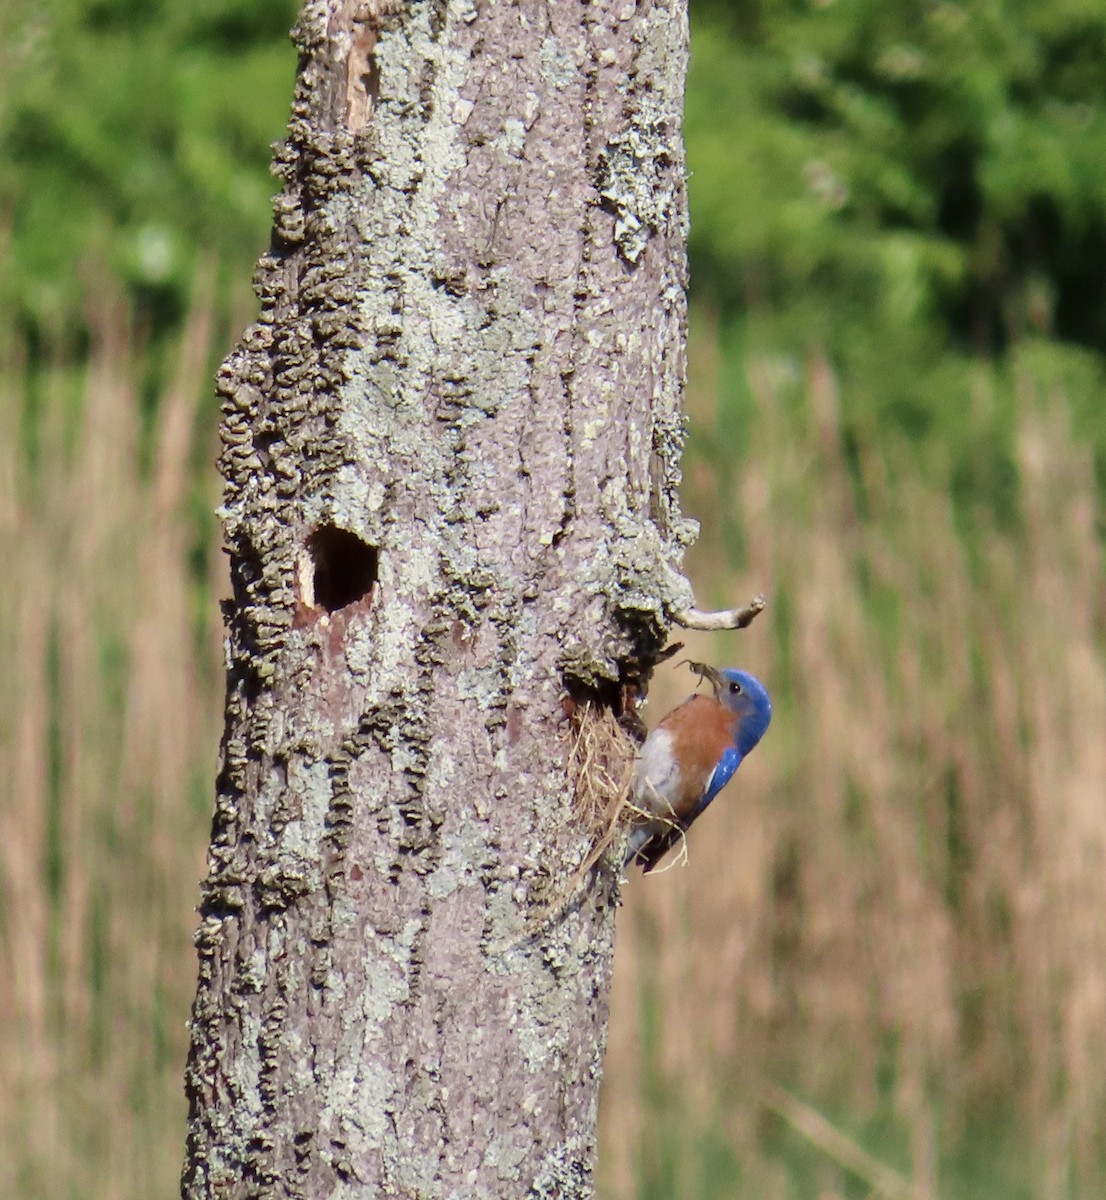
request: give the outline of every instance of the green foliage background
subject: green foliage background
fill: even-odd
[[[727,313],[732,336],[760,346],[824,349],[840,374],[847,436],[873,429],[900,431],[915,441],[939,437],[958,454],[956,477],[964,498],[990,506],[1000,520],[1010,511],[1010,423],[999,413],[984,429],[966,416],[974,369],[982,359],[1001,364],[1026,354],[1072,384],[1080,431],[1094,441],[1100,473],[1106,460],[1106,423],[1101,419],[1102,351],[1106,346],[1106,115],[1101,98],[1106,69],[1106,10],[1089,0],[1060,0],[1059,4],[853,0],[727,4],[700,0],[687,109],[687,135],[692,177],[694,296],[711,298]]]
[[[842,376],[847,428],[893,427],[913,438],[940,435],[960,447],[963,491],[1002,510],[1009,480],[1001,427],[965,432],[964,405],[975,362],[1027,352],[1073,383],[1080,426],[1106,466],[1106,441],[1097,401],[1106,336],[1106,117],[1100,97],[1106,72],[1106,11],[1094,0],[882,3],[878,0],[694,0],[694,61],[687,100],[687,137],[692,176],[694,297],[721,309],[731,338],[790,350],[824,349]],[[218,263],[230,288],[240,291],[265,240],[268,221],[268,145],[282,133],[294,65],[285,34],[297,10],[290,1],[200,0],[196,3],[57,0],[40,6],[17,0],[0,24],[0,213],[9,232],[0,298],[31,345],[53,354],[84,345],[86,303],[106,286],[124,286],[153,335],[176,327],[199,260]],[[968,464],[982,455],[992,464],[977,477]]]
[[[1034,521],[1025,476],[1026,380],[1063,410],[1074,453],[1088,453],[1094,477],[1093,536],[1101,541],[1106,480],[1106,9],[1099,0],[902,0],[692,0],[693,54],[686,122],[692,193],[693,346],[712,356],[711,397],[692,411],[688,495],[705,521],[703,599],[723,603],[734,580],[763,569],[738,497],[745,475],[777,446],[782,486],[772,500],[810,524],[824,498],[810,489],[840,486],[865,630],[882,671],[892,677],[913,601],[880,573],[879,549],[923,557],[908,528],[920,510],[900,511],[873,487],[873,448],[890,476],[908,479],[917,504],[948,502],[971,583],[995,577],[998,544],[1017,562],[1048,521]],[[54,488],[41,457],[72,452],[91,369],[113,320],[122,320],[140,422],[135,453],[141,472],[157,479],[159,418],[169,410],[173,358],[199,308],[216,314],[216,331],[200,351],[198,426],[186,492],[187,533],[168,550],[182,561],[189,590],[184,613],[201,658],[213,596],[210,442],[217,414],[208,383],[213,363],[249,312],[252,265],[267,243],[270,215],[269,144],[283,134],[296,63],[286,35],[298,4],[257,0],[10,0],[0,15],[0,348],[19,418],[1,427],[22,437],[28,512]],[[871,1195],[856,1173],[827,1176],[824,1154],[782,1123],[767,1125],[755,1153],[708,1121],[694,1131],[658,1066],[662,1037],[651,994],[643,996],[644,1059],[639,1101],[657,1127],[681,1130],[680,1137],[651,1136],[634,1175],[640,1197],[677,1196],[689,1156],[699,1163],[694,1195]],[[942,1194],[995,1199],[1034,1194],[1041,1169],[1032,1112],[1002,1094],[989,1096],[941,1142]],[[50,641],[45,675],[51,719],[51,809],[44,821],[41,883],[53,916],[46,988],[59,981],[67,854],[59,765],[65,655]],[[877,1102],[858,1115],[843,1092],[834,1116],[870,1152],[901,1164],[911,1158],[891,1085],[899,1066],[889,1050]],[[179,997],[158,994],[150,1019],[160,1075],[136,1057],[125,1078],[134,1109],[153,1113],[135,1137],[176,1147],[177,1132],[150,1132],[167,1110],[144,1102],[178,1071],[166,1023]],[[131,652],[116,614],[124,599],[111,590],[94,618],[106,698],[100,742],[112,745],[112,714],[126,709]],[[804,681],[790,674],[796,636],[785,577],[773,602],[781,714],[797,721]],[[1051,1164],[1056,1197],[1100,1195],[1085,1180],[1102,1177],[1102,1141],[1091,1136],[1078,1166]],[[831,439],[844,479],[825,468],[811,363],[827,362],[835,379]],[[105,949],[87,981],[100,1039],[88,1052],[89,1074],[100,1068],[111,1018]],[[959,918],[972,855],[950,836],[943,902]],[[71,1138],[90,1178],[110,1175],[108,1139],[83,1115],[88,1145]],[[128,843],[110,817],[87,843],[108,855],[142,855],[142,838]],[[203,828],[210,762],[190,768],[191,829]],[[45,1188],[41,1165],[28,1167],[14,1194],[85,1195],[71,1187]],[[768,440],[751,364],[764,368],[777,414]],[[945,563],[936,555],[918,588],[926,604],[939,593]],[[115,911],[92,882],[90,925],[107,927]],[[1097,575],[1088,609],[1101,664],[1103,612]],[[985,678],[986,632],[966,638],[972,671]],[[1011,622],[1020,600],[1014,583],[996,603],[996,623]],[[795,481],[784,442],[818,465]],[[1021,1068],[994,1067],[999,1092]],[[150,895],[163,905],[161,876],[151,868]],[[795,743],[789,783],[804,778]],[[970,804],[949,784],[948,810]],[[933,1088],[941,1111],[950,1097],[944,1083]],[[72,1111],[96,1102],[77,1089]],[[124,1185],[87,1194],[130,1196]]]
[[[156,332],[178,321],[200,258],[224,263],[235,281],[250,280],[251,264],[265,244],[272,185],[268,176],[269,144],[283,134],[295,65],[287,35],[298,6],[287,1],[202,0],[182,6],[163,0],[48,0],[46,4],[15,3],[7,8],[0,66],[5,82],[0,99],[0,209],[11,222],[7,264],[0,293],[32,340],[79,346],[84,305],[106,285],[124,286]]]

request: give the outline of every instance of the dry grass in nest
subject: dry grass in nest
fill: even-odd
[[[621,727],[610,708],[586,702],[578,707],[571,718],[575,735],[567,767],[574,787],[573,818],[589,836],[589,848],[580,863],[562,880],[550,879],[544,896],[531,898],[537,901],[519,937],[492,949],[498,952],[517,946],[567,909],[583,880],[622,838],[628,822],[637,811],[630,800],[639,748],[637,741]]]
[[[646,811],[633,802],[635,769],[640,749],[638,742],[622,727],[609,708],[587,703],[579,708],[573,718],[576,734],[569,765],[575,786],[574,817],[591,835],[591,849],[570,876],[563,895],[571,894],[579,882],[621,839],[626,828],[637,819],[657,822],[663,805],[659,800]],[[676,830],[679,850],[658,874],[687,862],[687,851],[684,831],[673,813],[671,826]]]
[[[574,786],[573,818],[589,837],[589,848],[580,862],[562,881],[550,876],[538,895],[531,893],[531,913],[518,937],[491,947],[492,952],[501,953],[521,944],[568,909],[583,882],[611,851],[620,849],[627,828],[637,817],[657,821],[656,811],[645,812],[632,801],[635,771],[640,749],[639,742],[620,724],[609,707],[588,703],[578,706],[571,718],[575,735],[567,767]],[[680,854],[663,871],[687,858],[683,847]],[[620,871],[623,865],[619,853],[613,864]]]
[[[576,735],[570,756],[569,769],[575,790],[573,815],[581,827],[590,833],[592,847],[572,876],[572,885],[596,864],[620,838],[627,822],[636,811],[630,800],[639,745],[620,724],[609,707],[586,702],[575,711],[573,721]]]
[[[620,841],[626,828],[638,819],[663,825],[662,814],[665,804],[646,780],[646,785],[656,802],[647,810],[634,803],[633,790],[635,769],[640,750],[639,744],[619,723],[609,708],[589,704],[579,707],[573,719],[577,734],[570,760],[570,770],[575,783],[574,817],[592,836],[592,848],[570,877],[568,887],[570,891],[589,870],[605,856],[610,847]],[[664,866],[649,869],[660,875],[688,861],[685,831],[672,812],[671,828],[675,831],[679,849]],[[712,669],[697,663],[691,663],[704,678]]]

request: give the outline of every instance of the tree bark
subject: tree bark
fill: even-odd
[[[678,566],[691,531],[676,507],[684,364],[686,215],[680,122],[687,49],[683,1],[326,0],[307,4],[294,34],[301,56],[289,136],[276,150],[275,238],[256,275],[262,314],[221,369],[225,531],[232,563],[226,725],[198,943],[200,970],[186,1083],[191,1108],[184,1197],[576,1197],[590,1194],[618,871],[611,863],[583,879],[575,902],[539,919],[587,854],[594,833],[574,819],[569,698],[619,707],[621,687],[661,644],[669,615],[692,603]]]

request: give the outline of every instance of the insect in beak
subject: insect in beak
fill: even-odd
[[[725,682],[720,672],[711,665],[690,660],[684,660],[691,670],[699,676],[701,680],[706,678],[712,685],[716,694],[724,687]]]

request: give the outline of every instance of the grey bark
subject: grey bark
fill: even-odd
[[[690,532],[676,504],[684,365],[686,216],[680,122],[687,48],[685,3],[618,0],[475,3],[471,0],[309,2],[294,35],[302,53],[288,138],[275,151],[280,180],[273,242],[256,275],[262,314],[220,371],[226,535],[232,563],[226,728],[198,943],[200,971],[186,1084],[191,1106],[184,1197],[572,1197],[589,1195],[612,952],[614,869],[588,876],[579,900],[532,932],[527,923],[584,858],[591,834],[574,822],[566,695],[618,705],[619,686],[662,641],[669,615],[692,602],[678,565]]]

